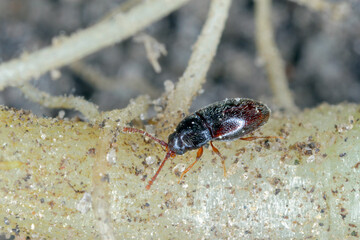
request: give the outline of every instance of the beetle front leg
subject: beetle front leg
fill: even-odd
[[[201,146],[197,152],[196,160],[187,168],[183,171],[178,182],[179,184],[180,182],[184,176],[195,164],[201,157],[203,153],[203,147],[202,148]]]

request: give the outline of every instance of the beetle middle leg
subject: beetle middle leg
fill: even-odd
[[[183,171],[178,182],[179,184],[180,182],[184,176],[195,164],[201,157],[203,153],[203,147],[200,147],[198,151],[197,152],[196,160],[188,167]]]
[[[210,141],[210,146],[211,144],[212,149],[221,159],[221,161],[223,166],[224,172],[224,177],[228,176],[227,175],[227,172],[225,164],[225,159],[221,154],[219,150],[213,145],[212,141]]]

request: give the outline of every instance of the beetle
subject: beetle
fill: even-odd
[[[184,118],[177,126],[174,132],[168,136],[168,142],[163,141],[140,129],[128,127],[123,128],[123,132],[135,132],[140,133],[152,139],[165,147],[167,152],[156,173],[150,180],[145,188],[149,190],[155,180],[166,162],[170,157],[173,158],[177,155],[182,155],[188,151],[198,149],[195,161],[181,173],[179,183],[184,176],[195,164],[201,157],[203,153],[203,146],[209,143],[213,150],[221,159],[224,171],[224,175],[226,176],[225,160],[217,148],[213,145],[212,141],[230,141],[238,139],[249,141],[260,138],[282,138],[273,136],[261,137],[242,137],[257,129],[268,121],[270,114],[270,109],[263,103],[247,98],[232,98],[217,102],[203,108]]]

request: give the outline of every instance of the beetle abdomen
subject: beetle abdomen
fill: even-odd
[[[265,105],[259,102],[250,99],[242,98],[232,98],[217,102],[201,109],[195,112],[205,123],[211,134],[212,140],[232,140],[243,136],[251,132],[266,123],[270,115],[270,109]]]

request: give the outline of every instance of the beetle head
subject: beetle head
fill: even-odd
[[[177,133],[179,132],[175,132],[171,134],[170,134],[168,138],[168,145],[171,151],[175,152],[177,155],[181,155],[185,153],[186,152],[186,148],[185,143],[184,144],[182,137],[181,139],[181,134]]]

